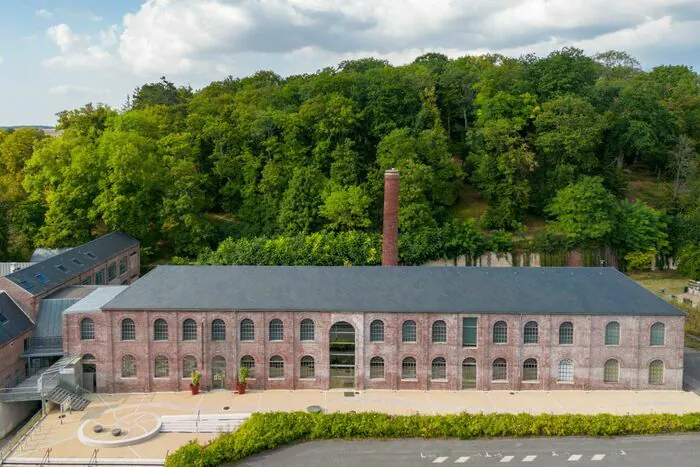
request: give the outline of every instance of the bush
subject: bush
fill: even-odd
[[[626,262],[629,269],[640,271],[647,271],[651,270],[652,265],[655,259],[657,254],[656,250],[649,250],[647,251],[640,251],[627,253],[624,258]]]
[[[454,438],[464,440],[478,438],[551,436],[606,436],[639,435],[700,431],[700,413],[685,414],[613,415],[608,414],[590,415],[469,414],[432,416],[422,415],[399,416],[377,413],[356,413],[312,414],[300,412],[288,413],[255,413],[235,432],[223,434],[203,448],[192,441],[176,451],[166,459],[166,467],[211,467],[240,460],[257,453],[295,442],[321,439],[436,438]]]

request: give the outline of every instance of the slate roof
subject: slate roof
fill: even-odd
[[[84,298],[76,302],[71,306],[65,310],[65,313],[78,313],[99,312],[104,305],[128,288],[128,286],[103,286],[98,288]]]
[[[683,316],[682,312],[612,268],[533,268],[443,267],[270,267],[260,266],[158,266],[105,305],[105,309],[143,310],[147,309],[198,310],[261,310],[355,312],[452,312],[475,313],[614,314]]]
[[[58,248],[53,249],[40,247],[35,249],[31,256],[30,261],[34,263],[43,261],[50,258],[66,252],[71,250],[74,247]]]
[[[3,314],[0,318],[0,346],[6,344],[32,328],[33,324],[31,320],[26,315],[4,291],[0,295],[0,314]]]
[[[122,251],[138,244],[137,240],[122,232],[112,232],[96,239],[11,274],[6,277],[35,296],[54,288],[87,271]]]

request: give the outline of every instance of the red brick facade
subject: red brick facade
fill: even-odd
[[[0,387],[12,387],[20,380],[24,378],[25,370],[25,361],[20,358],[24,350],[24,341],[31,337],[31,331],[27,331],[21,335],[4,345],[0,347],[0,354],[2,357],[0,360]]]
[[[326,389],[330,388],[329,365],[329,330],[335,322],[349,322],[355,328],[355,389],[462,389],[462,362],[471,356],[477,363],[476,390],[635,389],[682,389],[684,317],[527,315],[497,314],[473,315],[421,313],[384,313],[157,311],[135,312],[107,311],[95,313],[64,315],[64,338],[66,354],[89,353],[95,355],[97,364],[97,390],[103,392],[174,391],[188,389],[189,379],[183,373],[183,358],[188,355],[195,356],[204,388],[212,386],[212,357],[221,356],[226,360],[225,387],[233,389],[240,359],[250,355],[255,361],[255,374],[249,380],[249,387],[263,389]],[[477,317],[477,342],[475,347],[463,347],[462,342],[462,321],[464,317]],[[432,343],[431,326],[437,319],[447,323],[447,343]],[[268,379],[269,361],[275,355],[284,359],[284,377],[279,379]],[[126,354],[136,357],[136,378],[121,378],[121,361]],[[605,345],[605,327],[612,320],[620,324],[619,345]],[[301,379],[299,373],[301,359],[304,355],[314,357],[315,378]],[[402,323],[408,319],[416,321],[416,343],[402,343]],[[507,362],[507,380],[492,381],[492,362],[501,357]],[[136,338],[132,341],[121,341],[121,320],[132,318],[136,325]],[[80,321],[88,316],[95,324],[96,339],[80,340]],[[445,358],[447,378],[438,380],[431,379],[431,362],[438,357]],[[649,384],[649,364],[657,359],[663,362],[662,384]],[[604,364],[611,359],[619,361],[618,381],[604,383]],[[251,341],[240,342],[240,322],[245,319],[253,320],[256,337]],[[573,363],[573,382],[558,382],[559,362],[566,359]],[[369,375],[370,359],[376,356],[384,358],[384,378],[371,379]],[[507,344],[493,344],[493,325],[499,321],[507,322]],[[401,379],[402,362],[405,357],[415,358],[417,370],[415,379]],[[282,341],[269,341],[269,323],[274,318],[282,320],[284,332]],[[225,341],[212,342],[211,325],[214,319],[222,319],[226,326]],[[378,319],[384,322],[384,341],[370,343],[370,323]],[[529,358],[537,361],[537,378],[532,382],[523,382],[523,364]],[[663,323],[664,345],[650,346],[650,328],[656,322]],[[154,341],[154,321],[161,318],[168,323],[168,341]],[[573,323],[573,344],[559,344],[559,326],[565,322]],[[159,355],[168,358],[168,377],[154,378],[154,359]],[[307,318],[314,321],[314,341],[300,340],[300,322]],[[192,318],[197,324],[197,340],[183,341],[183,321]],[[537,344],[524,344],[523,328],[530,321],[537,322]]]

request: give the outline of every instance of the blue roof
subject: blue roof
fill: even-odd
[[[330,267],[204,266],[158,266],[105,305],[103,309],[147,310],[151,309],[176,310],[225,310],[371,312],[431,312],[484,313],[653,315],[684,316],[682,312],[612,268],[537,268],[441,267]]]

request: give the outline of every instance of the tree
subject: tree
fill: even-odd
[[[694,280],[700,280],[700,246],[696,245],[687,245],[681,249],[677,256],[678,264],[678,272],[681,274]]]
[[[631,202],[623,201],[617,208],[615,216],[615,225],[611,237],[611,244],[617,247],[622,256],[629,252],[642,252],[653,251],[657,253],[668,253],[669,241],[668,243],[667,225],[664,214],[650,207],[639,201]]]
[[[173,83],[169,81],[163,75],[159,82],[146,84],[135,89],[132,95],[131,104],[131,109],[142,109],[148,106],[158,105],[173,106],[183,103],[189,99],[192,94],[192,90],[188,87],[177,88]]]
[[[674,148],[670,151],[669,166],[669,170],[673,177],[673,194],[676,200],[687,188],[687,182],[696,176],[698,169],[698,158],[693,141],[688,137],[684,135],[680,135]]]
[[[604,188],[602,177],[582,177],[579,181],[560,190],[546,209],[547,214],[554,219],[550,222],[550,227],[553,231],[566,234],[573,244],[577,246],[604,241],[613,231],[616,205],[614,196]]]
[[[340,230],[344,231],[367,228],[371,225],[368,215],[368,209],[370,202],[369,198],[359,186],[343,187],[331,183],[324,198],[323,203],[320,208],[320,215],[328,220],[328,227],[333,230]]]
[[[592,88],[597,75],[596,64],[593,59],[585,55],[581,49],[566,47],[560,50],[552,52],[544,59],[536,60],[529,65],[531,78],[537,90],[538,96],[543,102],[557,96],[568,94],[584,95]]]
[[[325,182],[323,175],[316,169],[305,167],[298,167],[294,171],[284,195],[280,209],[278,222],[281,230],[288,234],[313,232],[320,226],[319,211],[322,201],[322,193]]]

